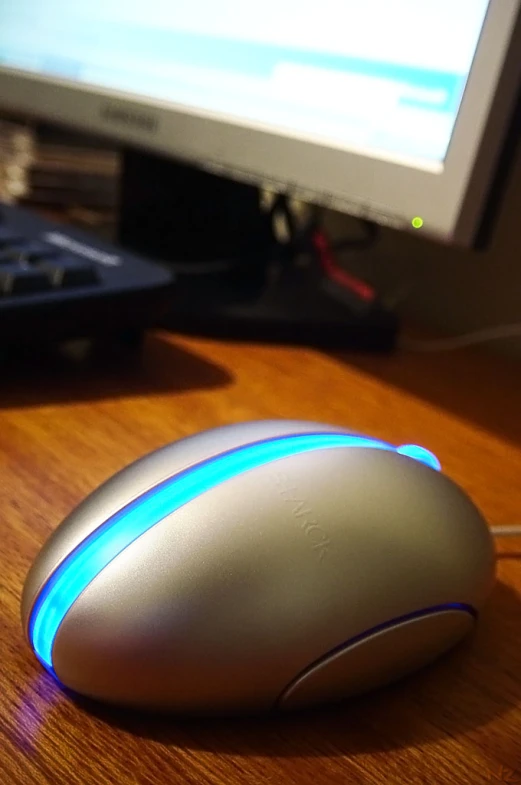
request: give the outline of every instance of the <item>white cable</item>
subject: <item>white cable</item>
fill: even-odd
[[[439,352],[452,351],[469,346],[483,343],[493,341],[521,336],[521,323],[512,323],[483,329],[476,331],[456,336],[441,339],[427,340],[419,340],[403,337],[399,340],[399,348],[406,351],[417,352]]]
[[[490,527],[490,531],[494,537],[517,537],[521,536],[521,525],[501,525]]]

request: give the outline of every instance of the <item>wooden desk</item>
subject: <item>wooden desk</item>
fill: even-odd
[[[123,465],[166,442],[221,423],[274,416],[308,418],[336,422],[396,442],[415,440],[431,447],[440,457],[446,471],[470,493],[492,523],[507,523],[521,520],[521,366],[472,354],[345,358],[299,349],[239,345],[158,335],[149,337],[141,359],[133,365],[93,367],[14,369],[0,381],[0,687],[0,782],[10,785],[167,785],[206,783],[379,785],[521,783],[521,562],[513,557],[521,550],[521,539],[499,542],[498,583],[473,637],[435,665],[397,685],[340,707],[280,718],[232,721],[187,721],[82,707],[66,697],[39,667],[20,633],[19,598],[26,571],[48,534],[83,496]]]

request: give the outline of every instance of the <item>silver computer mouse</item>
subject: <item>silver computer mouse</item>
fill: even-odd
[[[29,573],[23,594],[22,615],[27,638],[42,664],[67,688],[91,698],[135,707],[202,713],[289,709],[350,696],[394,680],[436,658],[470,631],[494,580],[494,550],[489,530],[475,506],[452,481],[442,474],[435,456],[417,446],[395,447],[381,441],[322,424],[293,421],[261,421],[218,428],[178,441],[142,458],[106,482],[74,510],[49,539]]]

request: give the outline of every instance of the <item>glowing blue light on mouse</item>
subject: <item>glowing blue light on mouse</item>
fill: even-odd
[[[52,650],[57,633],[67,613],[82,593],[107,565],[138,538],[168,516],[203,493],[245,472],[277,460],[312,451],[337,448],[356,447],[401,453],[439,469],[439,463],[431,453],[419,447],[395,447],[379,440],[347,434],[317,433],[272,438],[240,447],[195,465],[159,484],[112,516],[81,543],[58,567],[41,590],[32,611],[29,624],[29,635],[34,651],[42,663],[53,675]]]
[[[439,460],[433,453],[422,447],[417,445],[403,445],[395,450],[400,454],[404,455],[424,464],[437,471],[441,471],[441,465]]]

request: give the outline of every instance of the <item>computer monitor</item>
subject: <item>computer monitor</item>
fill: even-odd
[[[253,4],[240,0],[147,0],[143,3],[126,0],[4,0],[0,14],[0,106],[110,136],[124,144],[193,164],[234,179],[292,193],[295,197],[400,229],[419,232],[442,241],[472,246],[479,234],[521,81],[521,0],[323,0],[307,4],[297,0],[267,0]]]

